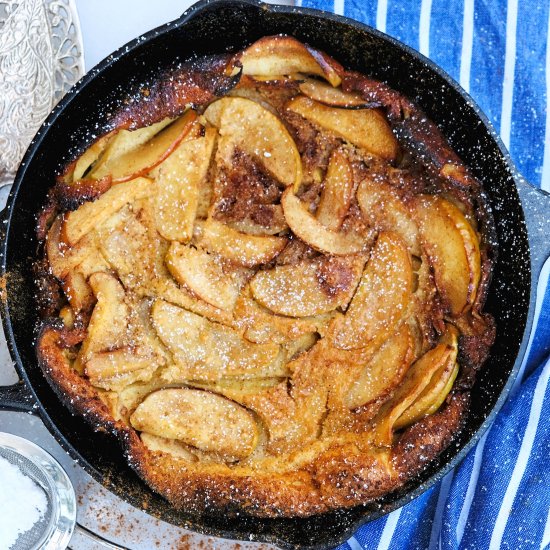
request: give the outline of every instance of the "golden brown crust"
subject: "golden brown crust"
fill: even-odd
[[[375,501],[413,479],[450,444],[465,417],[473,378],[495,337],[493,320],[481,312],[490,275],[490,252],[483,239],[480,257],[476,225],[483,215],[478,186],[441,134],[414,104],[382,83],[345,70],[324,54],[305,48],[319,66],[317,74],[347,92],[357,92],[369,105],[382,107],[408,154],[393,145],[382,157],[288,107],[300,90],[292,76],[261,81],[233,70],[247,57],[220,56],[189,63],[155,84],[116,115],[115,130],[144,128],[164,118],[178,116],[190,102],[204,115],[199,125],[154,165],[125,172],[123,179],[102,178],[71,181],[69,169],[50,194],[50,201],[40,217],[38,236],[42,243],[49,236],[50,265],[40,262],[47,315],[64,319],[45,320],[36,343],[40,367],[64,404],[97,429],[117,435],[134,470],[175,507],[200,512],[246,513],[266,517],[307,516]],[[285,188],[276,166],[265,161],[279,153],[273,148],[262,158],[230,122],[207,149],[213,156],[201,165],[204,188],[193,187],[191,174],[183,178],[196,208],[191,217],[192,236],[176,236],[172,242],[161,236],[159,210],[174,207],[170,175],[187,167],[176,162],[189,141],[204,139],[223,117],[208,107],[218,95],[226,95],[239,81],[231,108],[246,120],[247,100],[263,107],[262,115],[280,135],[285,166],[300,161]],[[188,437],[189,426],[178,426],[177,410],[165,425],[148,396],[174,390],[185,404],[210,393],[223,412],[230,410],[252,444],[247,452],[225,453],[229,436],[223,430],[214,437],[226,440],[200,445],[201,438]],[[482,280],[479,291],[471,281],[460,313],[453,316],[434,272],[442,268],[425,251],[441,245],[440,233],[419,226],[418,196],[444,195],[447,211],[432,213],[435,225],[446,215],[472,281]],[[323,238],[311,240],[292,220],[286,198],[293,191],[299,219],[314,223],[323,187],[330,185],[328,171],[353,179],[345,203],[332,194],[339,217],[330,230],[318,223]],[[282,309],[277,295],[262,299],[262,293],[278,287],[280,272],[298,278],[283,288],[301,295],[300,281],[306,281],[314,301],[307,314]],[[374,196],[359,201],[358,190],[366,177],[379,183]],[[73,243],[66,224],[82,223],[81,204],[96,223],[73,228]],[[201,268],[198,273],[178,261],[185,249]],[[303,44],[277,37],[272,43],[281,43],[303,56]],[[137,408],[143,418],[153,415],[147,429],[132,423]],[[413,419],[404,430],[393,426],[406,411]],[[199,418],[196,430],[212,430]],[[437,348],[438,362],[425,359]],[[403,235],[403,227],[414,228],[415,235]],[[252,283],[260,269],[267,278]],[[377,115],[378,125],[389,127],[385,118]],[[139,179],[140,193],[128,184]]]

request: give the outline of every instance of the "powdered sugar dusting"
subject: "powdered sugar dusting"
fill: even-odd
[[[0,456],[0,486],[2,490],[0,498],[0,548],[7,550],[14,545],[20,535],[30,530],[39,521],[43,518],[47,508],[47,499],[44,491],[40,488],[16,466]]]

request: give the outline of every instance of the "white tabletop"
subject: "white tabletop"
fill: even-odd
[[[75,532],[69,546],[75,550],[98,550],[104,548],[127,548],[132,550],[169,549],[220,549],[265,550],[272,547],[264,544],[238,543],[210,537],[203,537],[155,519],[118,498],[97,483],[65,453],[38,418],[26,413],[0,411],[0,431],[12,433],[28,439],[50,452],[65,468],[74,486],[78,502],[77,520],[80,525],[107,541],[102,543],[81,531]],[[83,42],[86,71],[90,69],[110,53],[130,40],[149,30],[179,17],[194,2],[187,0],[176,2],[172,0],[75,0],[79,16]],[[18,379],[6,346],[2,329],[0,324],[0,385],[14,384]],[[5,203],[7,189],[1,189],[0,194],[0,208]]]

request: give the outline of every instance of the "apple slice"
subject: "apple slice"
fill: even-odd
[[[136,150],[147,142],[173,121],[175,119],[166,118],[158,123],[132,131],[123,129],[117,130],[109,144],[93,167],[88,177],[94,179],[99,179],[107,175],[111,174],[112,167],[121,156]],[[93,146],[88,149],[87,153],[91,150]]]
[[[468,310],[475,300],[481,273],[481,267],[479,241],[476,233],[463,214],[457,207],[441,197],[424,195],[418,197],[415,202],[415,214],[420,230],[420,234],[430,263],[433,269],[436,286],[450,315],[457,316]]]
[[[87,202],[83,204],[76,210],[65,214],[61,229],[61,241],[73,247],[80,239],[89,234],[127,204],[151,194],[154,190],[151,180],[142,177],[112,187],[93,202]]]
[[[339,150],[335,150],[330,157],[327,172],[325,178],[318,208],[316,214],[317,220],[327,228],[333,231],[339,231],[348,212],[351,203],[353,199],[354,181],[352,168],[345,154]]]
[[[172,242],[166,256],[166,264],[170,272],[178,282],[186,287],[197,296],[215,307],[231,312],[234,307],[239,294],[239,286],[238,281],[234,280],[230,274],[224,272],[219,256],[208,254],[205,250],[183,245],[177,242]]]
[[[76,313],[87,312],[91,310],[95,302],[95,298],[91,288],[83,274],[76,271],[71,271],[62,279],[62,289],[72,309],[72,311]]]
[[[441,337],[439,344],[448,345],[450,352],[447,359],[433,375],[430,381],[423,391],[416,399],[403,413],[395,423],[395,429],[400,429],[412,424],[427,415],[435,413],[439,408],[447,396],[450,391],[458,373],[459,368],[456,360],[458,352],[458,331],[454,326],[446,324],[446,333]]]
[[[310,317],[296,318],[275,315],[261,306],[248,295],[247,288],[239,295],[234,311],[234,329],[242,333],[246,339],[252,342],[261,344],[271,342],[279,344],[284,344],[312,333],[324,334],[332,316],[327,314]]]
[[[375,181],[368,176],[359,185],[357,192],[357,200],[363,215],[369,225],[379,231],[394,231],[400,235],[407,245],[411,253],[417,256],[421,255],[419,231],[410,209],[405,205],[396,189],[390,184],[385,181]]]
[[[77,158],[73,164],[73,170],[67,174],[64,180],[68,182],[73,181],[79,181],[86,173],[95,162],[103,155],[105,150],[109,147],[112,142],[118,135],[118,130],[114,130],[102,136],[91,145]]]
[[[283,250],[287,243],[287,239],[283,237],[250,235],[235,230],[226,225],[211,218],[201,222],[197,222],[195,226],[197,241],[199,245],[205,248],[210,252],[216,253],[234,262],[247,267],[253,267],[260,264],[269,262]]]
[[[275,115],[255,101],[240,97],[224,97],[211,104],[203,114],[209,123],[218,128],[221,137],[218,147],[217,157],[224,163],[231,165],[235,147],[240,149],[254,158],[259,160],[266,170],[285,186],[293,186],[296,190],[301,183],[302,175],[301,157],[293,139],[280,119]]]
[[[63,222],[63,216],[59,215],[52,224],[47,234],[45,246],[49,265],[53,275],[59,279],[62,279],[81,262],[90,253],[89,249],[95,236],[93,232],[87,234],[85,239],[83,239],[73,247],[67,248],[61,241],[61,230]]]
[[[270,343],[266,344],[255,344],[243,339],[235,330],[220,324],[211,322],[203,317],[162,300],[156,300],[151,311],[153,325],[163,343],[172,351],[177,366],[162,375],[170,383],[192,380],[211,381],[226,377],[254,378],[259,377],[282,376],[286,374],[279,345]]]
[[[199,202],[200,188],[208,171],[217,133],[214,128],[207,128],[204,137],[182,141],[173,154],[160,164],[158,175],[156,179],[155,216],[156,228],[163,237],[170,241],[188,242],[192,237],[194,224]]]
[[[372,344],[376,347],[391,335],[407,313],[412,291],[412,268],[410,255],[404,242],[396,233],[382,232],[379,236],[363,273],[361,281],[345,315],[336,319],[331,329],[331,338],[335,346],[341,349],[354,349],[367,347]]]
[[[127,322],[129,311],[124,299],[125,295],[123,287],[112,274],[100,272],[92,275],[89,279],[89,283],[97,300],[87,328],[87,335],[80,349],[77,362],[82,365],[95,353],[109,349],[122,347],[126,334]]]
[[[436,372],[446,364],[452,351],[450,347],[444,344],[438,344],[436,347],[426,353],[412,365],[406,374],[401,384],[395,392],[391,399],[382,406],[374,420],[375,429],[373,444],[383,447],[391,447],[395,425],[401,416],[425,389]]]
[[[390,161],[396,159],[399,149],[399,145],[384,115],[378,109],[362,109],[354,110],[330,107],[314,101],[304,96],[298,96],[290,101],[287,105],[287,109],[300,115],[308,120],[372,154]]]
[[[415,341],[409,325],[404,324],[397,332],[386,341],[362,370],[359,376],[353,383],[345,399],[345,403],[348,408],[353,409],[389,397],[391,393],[401,382],[411,364],[414,359]]]
[[[137,137],[127,135],[135,132],[119,133],[126,139],[121,139],[121,143],[110,154],[107,150],[105,160],[100,159],[97,168],[93,169],[88,177],[96,179],[111,175],[113,183],[125,182],[146,174],[168,157],[184,139],[190,135],[197,137],[192,133],[194,129],[199,130],[196,124],[197,114],[192,110],[188,110],[185,114],[167,126],[163,130],[159,131],[164,121],[143,129],[134,131],[139,133]]]
[[[329,81],[332,86],[339,86],[341,82],[340,74],[343,69],[335,60],[289,36],[279,35],[263,37],[247,48],[239,55],[238,59],[242,65],[242,74],[264,77],[277,77],[296,73],[313,74],[324,78]]]
[[[345,92],[339,87],[334,87],[324,82],[313,79],[307,79],[299,84],[299,88],[303,95],[320,103],[330,106],[344,108],[351,108],[368,107],[368,103],[360,95],[353,92]]]
[[[339,307],[346,307],[353,295],[361,277],[366,258],[362,255],[344,256],[346,257],[325,256],[311,260],[304,260],[296,264],[279,266],[272,269],[257,272],[250,282],[250,287],[254,298],[262,305],[277,314],[295,317],[301,317],[312,316],[332,311]]]
[[[326,228],[316,217],[309,212],[307,208],[293,192],[292,188],[288,188],[282,193],[281,202],[286,220],[291,230],[302,240],[314,249],[324,253],[338,255],[344,255],[353,254],[361,251],[366,245],[366,241],[357,234],[336,232]]]
[[[153,353],[152,350],[137,346],[139,347],[126,347],[113,350],[104,351],[92,354],[86,363],[85,368],[85,373],[94,383],[98,381],[125,375],[139,370],[156,368],[164,362],[163,358]]]
[[[204,451],[216,453],[227,459],[244,459],[252,453],[258,443],[259,429],[252,414],[243,407],[221,396],[206,391],[187,388],[170,388],[156,391],[147,396],[130,417],[130,422],[135,429],[157,436],[178,440]]]

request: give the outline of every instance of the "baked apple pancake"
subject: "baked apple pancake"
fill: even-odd
[[[409,482],[449,445],[468,413],[470,387],[494,340],[494,321],[483,311],[495,251],[490,247],[491,222],[479,183],[419,107],[384,84],[344,68],[327,55],[288,36],[264,37],[242,51],[186,62],[132,96],[114,116],[111,127],[62,170],[39,217],[38,232],[42,255],[36,266],[43,321],[37,344],[40,367],[65,404],[96,427],[118,436],[130,464],[149,485],[178,508],[200,512],[240,512],[267,517],[308,516],[375,500]]]

